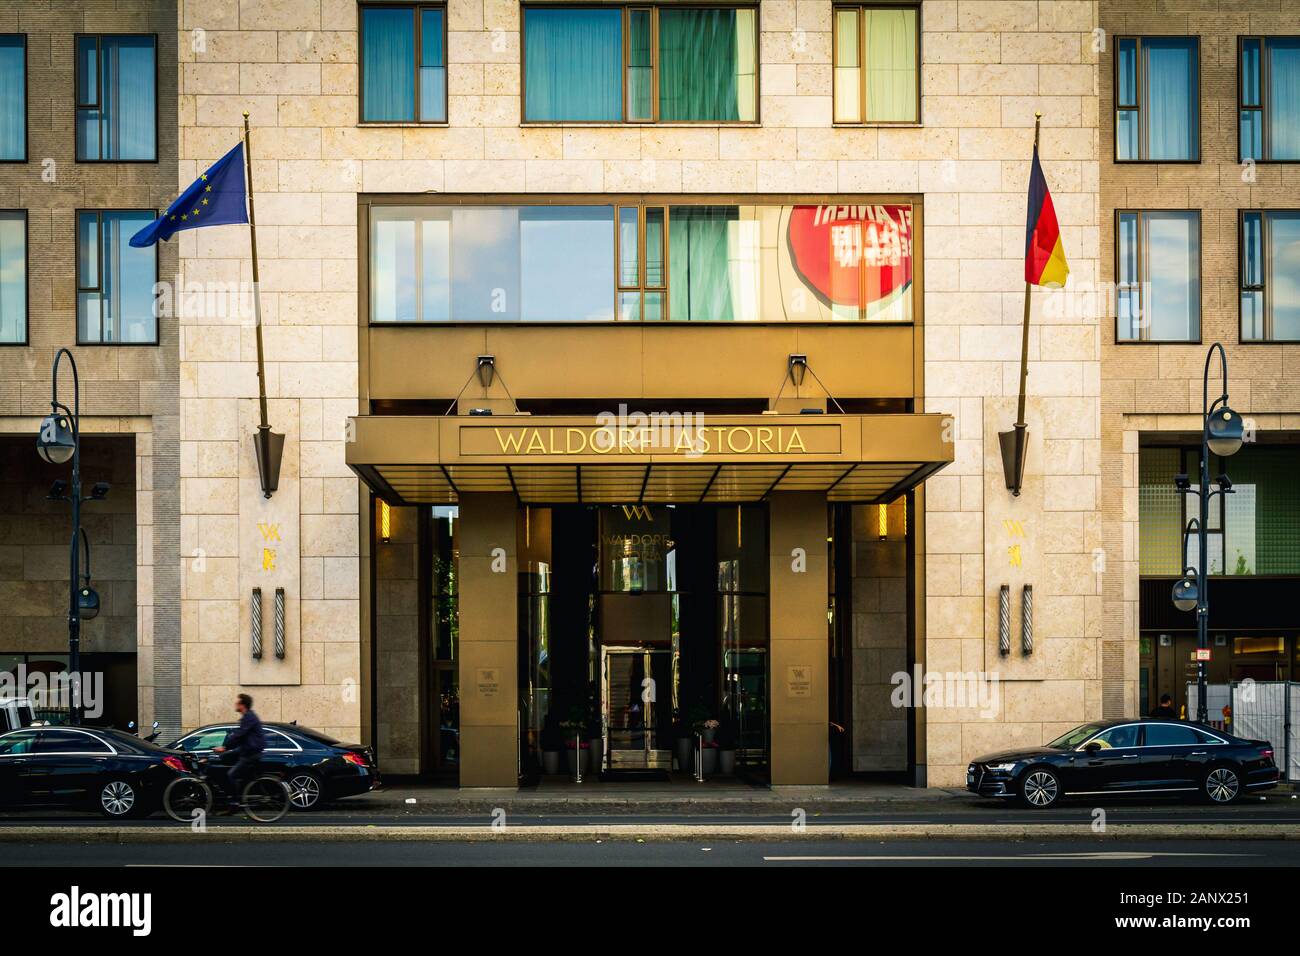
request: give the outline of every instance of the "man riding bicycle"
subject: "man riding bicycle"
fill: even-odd
[[[227,736],[225,745],[214,748],[214,752],[232,754],[237,758],[227,777],[231,796],[237,802],[241,799],[243,788],[256,776],[261,754],[265,748],[265,736],[262,723],[252,708],[253,701],[250,695],[242,693],[237,696],[235,709],[241,715],[238,727]]]

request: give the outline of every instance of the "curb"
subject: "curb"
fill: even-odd
[[[206,842],[364,842],[381,840],[441,843],[492,842],[589,842],[595,840],[654,842],[721,840],[741,842],[767,841],[944,839],[953,840],[1000,840],[1010,842],[1046,839],[1093,841],[1116,840],[1195,840],[1222,839],[1252,841],[1300,840],[1300,830],[1289,824],[1234,824],[1174,825],[1111,824],[1102,832],[1094,832],[1089,823],[1024,825],[954,824],[914,825],[814,825],[796,834],[788,825],[600,825],[492,827],[384,826],[220,826],[199,832],[182,825],[153,827],[11,827],[0,831],[0,843],[25,842],[126,844]]]

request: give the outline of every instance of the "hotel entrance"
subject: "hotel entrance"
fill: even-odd
[[[768,768],[768,612],[767,517],[764,505],[634,505],[521,507],[520,512],[520,583],[521,767],[525,776],[577,771],[617,779],[690,775],[702,765],[705,772],[763,779]]]

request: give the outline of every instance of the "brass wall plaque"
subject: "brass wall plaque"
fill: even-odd
[[[500,689],[500,673],[498,668],[479,668],[476,672],[476,681],[478,696],[485,698],[493,698],[499,695]]]
[[[793,698],[806,698],[811,697],[812,691],[811,685],[812,675],[812,665],[789,665],[787,669],[787,696]]]

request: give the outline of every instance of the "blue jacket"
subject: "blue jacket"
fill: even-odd
[[[265,736],[262,723],[256,713],[250,709],[242,715],[238,727],[228,735],[225,744],[226,751],[239,756],[257,754],[262,752],[265,748]]]

